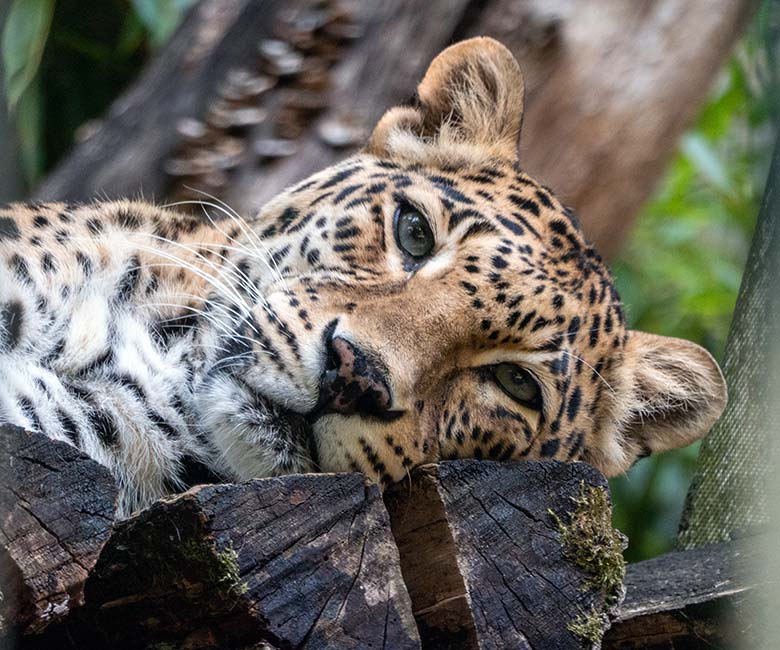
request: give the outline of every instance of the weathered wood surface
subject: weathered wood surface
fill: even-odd
[[[51,623],[62,619],[74,608],[82,604],[84,582],[110,532],[113,521],[117,491],[109,471],[68,444],[51,440],[40,434],[30,433],[14,426],[0,425],[0,588],[2,595],[0,614],[4,626],[13,626],[25,633],[38,633]]]
[[[368,486],[360,474],[292,476],[254,481],[239,485],[201,486],[177,497],[164,500],[118,525],[86,585],[87,603],[83,618],[89,624],[70,633],[78,646],[133,648],[168,642],[190,649],[216,647],[237,648],[265,642],[269,648],[418,648],[419,642],[386,513],[377,486]]]
[[[602,476],[586,465],[531,461],[513,464],[472,461],[446,462],[414,469],[409,480],[387,490],[384,498],[358,474],[292,476],[233,485],[203,486],[163,501],[112,528],[116,490],[108,471],[65,444],[4,425],[0,429],[0,579],[4,625],[22,633],[20,648],[142,648],[167,643],[190,650],[217,648],[429,648],[588,648],[592,643],[569,628],[590,613],[602,628],[614,621],[602,640],[604,650],[706,649],[731,647],[754,640],[754,597],[762,588],[762,576],[756,573],[761,538],[673,553],[627,567],[625,600],[618,606],[563,542],[560,525],[574,520],[583,488],[607,488]]]
[[[579,213],[586,232],[605,255],[614,251],[662,172],[680,133],[692,120],[750,13],[751,0],[659,0],[650,4],[605,0],[485,0],[477,3],[469,0],[332,0],[323,4],[310,0],[203,0],[192,12],[169,45],[36,192],[38,198],[81,200],[97,196],[142,195],[159,200],[190,186],[217,194],[246,216],[252,214],[283,187],[339,159],[351,151],[386,108],[410,97],[430,60],[450,42],[482,33],[500,39],[516,54],[526,74],[527,110],[520,151],[523,168],[550,186]],[[259,55],[258,43],[274,36],[293,44],[292,51]],[[271,79],[272,90],[257,85],[257,74]]]
[[[385,498],[401,558],[401,566],[425,648],[504,648],[552,650],[591,647],[589,643],[569,629],[576,619],[589,614],[597,615],[597,632],[608,626],[608,616],[617,604],[621,593],[613,593],[609,604],[603,591],[593,584],[593,576],[577,564],[563,544],[554,512],[565,525],[572,517],[583,486],[607,489],[605,479],[588,465],[551,462],[529,462],[506,464],[483,461],[458,461],[420,467],[411,474],[411,485],[405,482],[390,489]],[[602,513],[609,525],[610,509]]]
[[[765,575],[773,575],[760,551],[764,539],[759,537],[751,540],[741,540],[672,553],[628,566],[625,580],[626,597],[617,614],[615,622],[604,638],[604,650],[657,650],[673,648],[680,650],[711,650],[715,648],[760,647],[752,643],[757,626],[755,605],[748,604],[755,593],[764,587]],[[777,566],[780,561],[776,554],[773,559]],[[772,543],[777,544],[776,535]]]

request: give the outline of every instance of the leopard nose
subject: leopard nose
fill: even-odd
[[[326,367],[321,379],[318,409],[320,413],[337,413],[347,415],[357,414],[385,419],[393,419],[399,415],[391,410],[391,395],[387,378],[388,373],[379,359],[342,337],[335,336],[326,341],[327,359]]]

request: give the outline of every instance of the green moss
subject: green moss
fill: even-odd
[[[217,555],[217,565],[218,569],[217,578],[218,583],[225,585],[232,591],[239,594],[243,594],[247,592],[248,588],[247,584],[240,579],[238,560],[237,552],[231,547],[229,547]]]
[[[594,607],[590,612],[581,614],[567,625],[568,630],[580,638],[593,644],[597,644],[601,641],[604,624],[603,615]]]
[[[625,573],[625,562],[622,553],[626,546],[626,537],[612,526],[610,497],[606,489],[599,487],[588,486],[581,482],[579,497],[571,497],[576,507],[567,524],[552,510],[548,511],[555,521],[561,535],[564,555],[590,575],[586,588],[597,588],[603,592],[607,605],[615,604],[622,593],[622,586]]]
[[[248,588],[246,583],[242,581],[238,569],[238,554],[229,546],[215,556],[207,543],[188,540],[182,546],[181,553],[187,560],[200,563],[205,565],[209,582],[229,592],[237,594],[245,594]]]
[[[204,536],[201,530],[183,530],[174,534],[164,528],[156,527],[147,527],[140,545],[143,550],[143,561],[148,568],[148,575],[154,589],[165,592],[174,587],[190,600],[196,600],[202,597],[204,591],[216,590],[226,597],[234,598],[247,592],[248,586],[240,579],[238,555],[230,545],[220,550],[214,540]]]
[[[227,547],[215,556],[209,545],[203,542],[188,540],[181,545],[181,554],[185,559],[205,565],[209,582],[216,585],[226,591],[236,594],[246,593],[248,587],[240,578],[237,552],[231,547]]]

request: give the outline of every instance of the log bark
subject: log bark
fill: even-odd
[[[0,558],[1,620],[4,627],[27,634],[40,632],[52,623],[61,620],[72,610],[82,604],[84,583],[110,533],[114,515],[117,490],[110,472],[66,443],[53,441],[40,434],[30,433],[11,425],[0,425]]]
[[[424,648],[506,648],[551,650],[595,647],[621,595],[619,583],[611,594],[598,587],[589,569],[578,563],[578,553],[563,542],[560,527],[574,520],[583,489],[607,490],[606,480],[588,465],[551,462],[496,463],[485,461],[456,461],[421,467],[411,474],[411,485],[400,484],[390,489],[385,497],[401,559],[401,570],[410,595]],[[575,631],[588,617],[591,622],[590,639]],[[612,533],[609,507],[597,514]],[[622,567],[622,541],[616,550]]]
[[[776,538],[758,538],[711,545],[687,551],[675,552],[628,566],[625,579],[626,597],[617,614],[615,622],[604,638],[604,650],[658,650],[671,648],[690,650],[761,647],[754,597],[767,585],[765,576],[772,575],[780,561],[775,554],[771,559],[775,566],[766,566],[766,556],[761,552],[762,543],[769,542],[776,548]]]
[[[579,214],[585,230],[605,255],[614,252],[659,178],[681,132],[690,123],[751,12],[752,0],[730,0],[713,4],[710,0],[661,0],[651,3],[628,3],[617,0],[525,0],[331,1],[314,9],[315,0],[205,0],[196,7],[172,41],[136,83],[38,189],[37,198],[81,200],[97,196],[143,195],[156,199],[194,195],[187,187],[203,189],[224,199],[243,214],[250,215],[286,185],[347,155],[388,106],[409,98],[432,57],[452,41],[478,34],[492,35],[507,44],[519,58],[527,76],[527,111],[520,151],[523,168],[553,188]],[[277,43],[258,56],[258,44],[275,35],[294,45],[289,52]],[[258,91],[257,75],[270,76],[275,89]]]
[[[87,603],[80,628],[76,626],[69,632],[78,647],[135,648],[167,643],[190,649],[219,647],[312,648],[418,648],[419,642],[386,513],[377,486],[368,486],[360,474],[292,476],[259,480],[239,485],[201,486],[174,498],[163,500],[137,515],[118,524],[86,586]]]

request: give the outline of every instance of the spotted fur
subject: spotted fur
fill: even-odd
[[[361,471],[384,483],[401,480],[412,466],[432,460],[471,457],[507,461],[533,457],[588,461],[610,475],[623,471],[640,455],[684,445],[704,434],[725,405],[725,386],[717,365],[703,349],[689,342],[630,331],[609,271],[584,237],[574,215],[549,190],[522,172],[516,154],[522,116],[523,82],[516,62],[504,47],[489,39],[473,39],[447,49],[431,64],[413,105],[391,109],[379,122],[364,150],[286,190],[247,222],[220,204],[203,204],[209,221],[139,202],[123,201],[76,206],[55,203],[12,205],[0,213],[0,418],[72,443],[112,469],[121,484],[123,514],[198,481],[243,479],[301,471]],[[399,248],[395,227],[400,206],[411,206],[425,217],[435,238],[434,250],[425,259],[412,259]],[[494,368],[506,362],[531,372],[541,390],[540,406],[519,403],[496,383]]]

